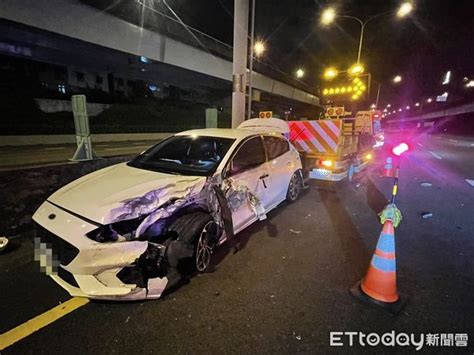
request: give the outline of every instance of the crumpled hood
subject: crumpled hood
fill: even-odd
[[[64,186],[49,197],[48,201],[86,218],[102,224],[133,218],[143,214],[148,214],[170,200],[182,198],[194,192],[201,192],[207,178],[198,176],[188,176],[174,175],[140,169],[127,166],[125,162],[93,172],[84,176]]]

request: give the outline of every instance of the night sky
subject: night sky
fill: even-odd
[[[409,103],[442,93],[440,84],[446,71],[452,69],[452,81],[459,81],[466,76],[472,79],[474,72],[474,61],[472,57],[474,50],[474,0],[415,0],[415,13],[404,19],[397,19],[393,14],[377,18],[367,26],[361,61],[365,64],[366,70],[371,72],[375,81],[382,83],[381,102]],[[321,10],[329,5],[337,8],[339,13],[358,17],[364,20],[378,13],[397,9],[401,2],[392,0],[339,0],[325,1],[303,0],[257,0],[256,19],[256,37],[265,41],[267,49],[263,59],[291,75],[300,66],[306,70],[304,81],[314,87],[320,84],[322,70],[331,64],[343,70],[356,61],[360,26],[354,20],[339,18],[331,27],[325,28],[318,24]],[[186,23],[227,43],[232,44],[233,26],[233,0],[168,0],[169,4]],[[110,11],[127,12],[128,16],[137,18],[130,9],[139,5],[132,0],[93,0],[94,5],[103,8],[108,6]],[[396,74],[403,75],[404,81],[396,87],[389,80]],[[159,0],[155,0],[155,6],[164,11],[168,11]]]

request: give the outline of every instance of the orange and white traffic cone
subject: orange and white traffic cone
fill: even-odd
[[[396,261],[394,231],[394,225],[391,219],[386,219],[376,247],[375,252],[371,260],[367,274],[363,279],[350,289],[350,293],[358,299],[379,307],[389,312],[390,314],[395,315],[402,309],[405,303],[405,298],[402,298],[397,291],[396,270]]]
[[[390,157],[389,156],[386,160],[386,161],[383,172],[383,176],[386,177],[393,177],[393,167],[392,158]]]

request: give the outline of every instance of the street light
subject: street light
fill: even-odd
[[[391,104],[387,104],[387,106],[385,107],[390,108],[391,106]]]
[[[298,68],[296,72],[296,76],[299,80],[300,79],[304,76],[305,73],[303,69],[302,68]]]
[[[406,16],[407,15],[412,12],[413,8],[413,6],[411,2],[404,2],[399,8],[397,12],[397,17],[401,18]]]
[[[254,54],[256,57],[260,57],[265,51],[266,48],[265,47],[264,43],[261,41],[256,41],[254,45]]]
[[[421,106],[420,105],[418,101],[415,105],[417,107]]]
[[[324,25],[328,25],[333,22],[336,16],[336,12],[334,8],[327,8],[327,9],[323,11],[321,18],[321,23]]]
[[[323,75],[323,76],[326,80],[330,80],[335,78],[338,74],[337,68],[331,67],[327,69],[326,69]]]
[[[364,72],[364,68],[358,61],[357,63],[351,66],[348,71],[349,74],[354,76],[362,74]]]
[[[398,83],[402,81],[402,77],[399,75],[398,75],[394,77],[393,80],[394,83]]]
[[[359,18],[354,16],[344,15],[338,15],[336,11],[333,7],[329,7],[322,12],[320,20],[321,24],[327,26],[333,22],[336,17],[347,18],[357,21],[361,26],[357,59],[357,63],[360,63],[361,54],[364,35],[364,31],[367,24],[376,18],[385,15],[396,13],[398,17],[402,18],[409,14],[413,9],[413,5],[409,2],[404,2],[397,11],[393,11],[383,12],[375,15],[371,17],[364,21]]]
[[[432,102],[432,98],[428,98],[427,101],[427,103],[431,103]]]

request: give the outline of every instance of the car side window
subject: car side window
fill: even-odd
[[[269,161],[270,160],[272,160],[280,156],[289,151],[290,147],[288,141],[282,138],[274,136],[264,136],[263,138],[266,151],[267,151]]]
[[[243,144],[238,150],[231,162],[230,171],[232,175],[236,174],[260,165],[266,161],[265,151],[263,146],[261,137],[254,137]]]

